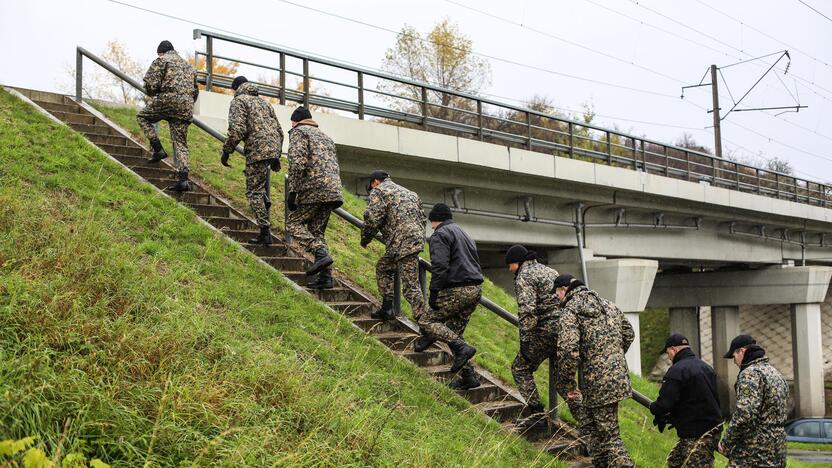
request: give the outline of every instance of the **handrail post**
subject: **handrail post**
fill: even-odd
[[[667,145],[663,145],[663,150],[664,158],[665,162],[664,173],[665,176],[669,176],[669,162],[668,149]]]
[[[285,68],[286,66],[285,53],[280,52],[279,57],[279,68],[280,66],[279,78],[280,94],[279,101],[281,105],[286,105],[286,72]]]
[[[427,91],[426,87],[422,86],[421,89],[421,96],[422,118],[423,116],[422,125],[425,128],[427,128],[428,110],[427,95]]]
[[[739,163],[735,163],[736,178],[736,182],[737,190],[741,190],[740,170],[740,165]]]
[[[780,189],[779,174],[775,172],[775,185],[776,195],[779,200],[781,198],[780,193],[781,192]]]
[[[756,176],[757,194],[761,194],[761,185],[760,172],[759,168],[755,168]]]
[[[358,115],[360,120],[364,120],[364,82],[363,78],[364,76],[363,72],[358,71],[357,76],[358,98]]]
[[[394,285],[393,306],[393,310],[396,315],[401,315],[401,277],[398,268],[394,274]]]
[[[210,92],[212,90],[213,74],[213,39],[209,34],[206,38],[206,70],[207,74],[206,81],[205,90]]]
[[[568,123],[568,130],[569,134],[568,134],[569,156],[570,158],[574,158],[574,125],[571,121],[569,122]]]
[[[526,115],[527,137],[527,147],[530,151],[533,147],[532,129],[531,118],[531,112],[527,110]]]
[[[607,161],[608,165],[612,165],[612,154],[611,147],[612,149],[611,135],[610,131],[606,131],[607,149]]]
[[[549,435],[552,435],[556,430],[556,423],[559,417],[558,412],[559,409],[558,396],[556,388],[556,376],[557,362],[556,357],[552,356],[547,360],[549,361],[548,380],[549,408],[547,421]]]
[[[690,181],[691,179],[691,170],[690,153],[689,151],[685,151],[686,161],[686,172],[687,180]]]
[[[633,166],[634,170],[638,170],[638,166],[637,147],[637,142],[635,138],[631,138],[632,146],[632,152]]]
[[[289,183],[289,178],[287,173],[284,177],[284,207],[284,241],[287,245],[291,244],[291,236],[288,229],[288,225],[289,209],[288,205]]]
[[[83,69],[83,55],[80,49],[76,48],[76,70],[75,75],[76,81],[75,94],[76,100],[78,103],[82,102],[82,91]]]
[[[303,60],[303,78],[304,98],[303,96],[304,107],[309,107],[309,103],[310,89],[311,83],[309,75],[309,61],[306,57]]]
[[[478,130],[478,134],[480,141],[483,141],[484,137],[483,125],[482,100],[477,100],[477,108]]]
[[[427,290],[428,286],[427,281],[427,269],[419,261],[418,265],[419,271],[419,281],[422,292],[423,297],[427,299]]]

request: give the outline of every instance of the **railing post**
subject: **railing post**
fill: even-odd
[[[759,168],[755,168],[756,178],[756,184],[757,188],[756,192],[757,194],[761,194],[761,185],[760,172]]]
[[[636,146],[637,148],[637,142],[635,138],[631,138],[632,146],[632,150],[633,168],[634,170],[638,170],[638,162],[637,151]]]
[[[533,146],[532,130],[531,119],[531,112],[527,110],[526,114],[527,136],[527,147],[530,151],[531,150]]]
[[[569,152],[569,156],[570,158],[574,158],[574,124],[570,121],[568,124],[568,138]]]
[[[427,91],[426,87],[422,86],[421,89],[421,99],[422,115],[423,117],[422,126],[427,129],[428,110],[427,95]]]
[[[548,427],[549,435],[552,435],[556,430],[556,423],[559,417],[558,414],[559,407],[557,390],[556,389],[556,377],[557,361],[555,357],[551,357],[547,360],[549,361],[548,382],[549,405],[548,420]]]
[[[364,95],[363,72],[359,71],[357,74],[358,99],[358,115],[360,120],[364,120]]]
[[[401,314],[401,278],[400,273],[397,269],[394,275],[394,284],[393,307],[394,312],[397,316]]]
[[[289,182],[288,174],[284,176],[284,195],[283,199],[284,221],[284,240],[287,245],[291,244],[291,236],[287,227],[288,225],[289,210],[288,205]]]
[[[780,193],[781,193],[780,189],[779,174],[775,172],[775,185],[776,195],[779,200],[781,198]]]
[[[213,41],[211,36],[206,36],[206,71],[207,73],[205,89],[207,91],[212,91],[213,73]]]
[[[669,162],[668,149],[667,145],[664,145],[663,147],[664,161],[665,159],[664,174],[665,176],[669,176]]]
[[[738,192],[741,188],[740,171],[740,165],[739,163],[735,163],[736,179],[736,185]]]
[[[611,133],[608,131],[606,131],[607,149],[607,161],[608,165],[612,165],[612,155],[611,150],[612,146],[611,137]]]
[[[686,151],[685,150],[686,162],[686,177],[689,182],[691,179],[691,169],[690,156],[690,152]]]
[[[281,105],[286,105],[286,88],[285,90],[286,82],[286,73],[285,68],[286,66],[285,53],[280,52],[279,57],[279,65],[280,69],[279,76],[280,95],[279,99]]]
[[[75,76],[76,80],[75,95],[76,100],[79,104],[82,100],[82,91],[83,69],[83,55],[80,49],[76,49],[76,69]]]
[[[419,268],[419,281],[422,292],[424,298],[427,298],[427,290],[428,286],[427,281],[427,269],[420,262],[418,266]]]
[[[305,107],[309,108],[310,85],[311,81],[309,75],[309,61],[306,57],[303,60],[303,81],[304,95],[303,99]]]
[[[483,123],[482,104],[481,100],[477,100],[477,107],[478,129],[478,135],[481,142],[484,138]]]

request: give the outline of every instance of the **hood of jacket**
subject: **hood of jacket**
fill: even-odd
[[[255,83],[249,82],[245,82],[238,87],[234,94],[234,96],[248,95],[257,96],[259,95],[259,90]]]

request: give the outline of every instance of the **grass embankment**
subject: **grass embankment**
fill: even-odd
[[[642,371],[644,375],[648,375],[654,367],[659,356],[659,351],[664,344],[669,334],[669,313],[667,309],[647,309],[639,315],[640,323],[641,355]]]
[[[497,424],[472,411],[466,402],[349,325],[348,321],[291,287],[287,280],[196,220],[196,215],[137,180],[78,135],[55,124],[0,89],[0,342],[0,440],[34,436],[47,454],[80,452],[118,466],[169,466],[182,464],[235,466],[302,465],[514,466],[554,464],[517,437],[507,437]],[[194,134],[195,170],[208,175],[202,163],[217,154]],[[235,169],[224,174],[232,194],[242,190],[239,160]]]
[[[519,347],[517,329],[506,323],[487,310],[481,308],[474,314],[465,337],[478,348],[476,361],[503,380],[512,384],[510,365]],[[248,204],[245,198],[244,178],[241,173],[243,162],[239,154],[232,157],[233,169],[224,168],[219,162],[220,144],[210,136],[192,126],[189,134],[191,171],[218,190],[239,208],[248,212]],[[336,268],[362,287],[377,295],[373,264],[383,251],[377,242],[368,252],[359,247],[359,233],[352,226],[333,216],[330,222],[327,239],[336,261]],[[654,429],[648,412],[633,401],[625,401],[621,409],[622,435],[638,466],[662,466],[676,439],[672,431],[661,434]],[[135,110],[124,108],[112,108],[97,103],[98,108],[112,120],[136,135],[141,135],[135,120]],[[282,229],[283,205],[277,201],[283,199],[283,172],[274,176],[272,217],[277,230]],[[513,297],[487,280],[484,286],[484,295],[516,314],[517,308]],[[365,201],[345,191],[345,209],[360,217],[365,207]],[[634,378],[635,388],[654,398],[657,392],[655,385],[640,378]],[[536,376],[543,396],[547,398],[546,369],[544,364]],[[563,404],[560,413],[568,419],[572,418]],[[164,129],[162,133],[165,146],[170,146]]]

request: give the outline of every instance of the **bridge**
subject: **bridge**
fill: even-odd
[[[736,367],[722,357],[732,337],[747,331],[766,338],[772,326],[789,326],[789,333],[762,345],[791,355],[777,357],[778,368],[794,381],[795,413],[800,416],[824,414],[824,350],[824,335],[832,337],[832,298],[828,292],[832,271],[832,188],[824,184],[716,158],[710,155],[494,101],[266,44],[203,30],[194,30],[194,39],[204,40],[207,69],[198,74],[207,91],[201,93],[194,113],[214,128],[224,133],[231,95],[214,92],[229,87],[233,78],[213,73],[211,58],[231,60],[279,73],[277,83],[261,83],[261,94],[272,99],[285,130],[296,101],[312,106],[314,117],[337,144],[344,186],[362,196],[368,173],[382,167],[398,182],[418,192],[426,205],[444,201],[455,210],[455,218],[478,242],[486,275],[511,292],[513,279],[501,261],[506,248],[515,242],[533,246],[547,264],[585,279],[593,289],[619,304],[638,331],[639,313],[648,307],[669,308],[672,330],[691,337],[696,352],[707,350],[720,378],[720,390],[726,411],[732,401]],[[218,45],[234,46],[232,50],[274,54],[274,62],[260,63],[216,53]],[[396,96],[365,83],[394,82],[410,91]],[[638,345],[627,356],[632,371],[641,373]],[[340,90],[333,95],[314,92],[312,83],[323,83]],[[300,92],[287,85],[287,76],[303,82]],[[773,319],[759,324],[763,308]]]

